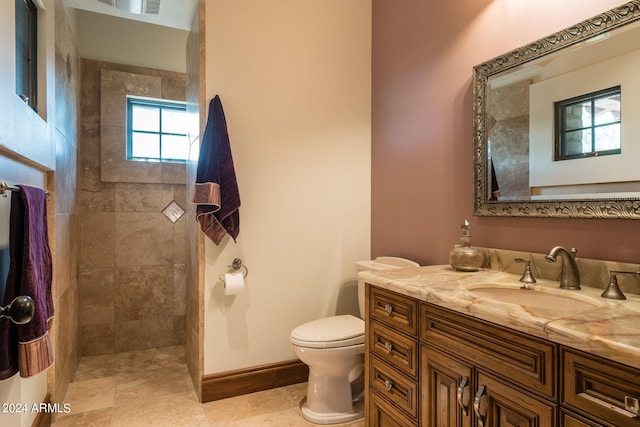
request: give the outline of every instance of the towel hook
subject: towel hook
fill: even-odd
[[[245,270],[243,274],[243,278],[246,278],[248,275],[248,268],[243,263],[241,259],[239,258],[234,258],[231,265],[226,266],[232,269],[235,271],[240,270],[238,269],[244,268]],[[223,282],[224,282],[224,277],[220,275],[219,280]]]

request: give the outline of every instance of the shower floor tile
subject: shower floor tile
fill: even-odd
[[[185,364],[183,346],[171,347],[87,357],[81,360],[74,382],[70,384],[64,403],[69,403],[71,413],[60,415],[53,425],[57,427],[90,426],[94,427],[135,426],[174,427],[178,426],[229,427],[302,427],[315,425],[304,420],[299,405],[305,395],[306,383],[298,384],[201,404],[198,400]],[[343,427],[364,427],[364,420],[341,425]]]

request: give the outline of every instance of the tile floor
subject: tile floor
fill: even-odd
[[[238,426],[265,427],[300,427],[316,425],[303,420],[300,409],[300,403],[305,394],[306,383],[298,384],[202,404],[198,401],[184,362],[184,347],[172,347],[128,352],[109,355],[86,357],[81,360],[75,379],[70,385],[64,402],[70,405],[71,413],[59,415],[53,427],[86,426],[96,427],[107,426],[138,426],[170,427],[183,426],[234,427]],[[341,425],[343,427],[364,427],[364,420]]]

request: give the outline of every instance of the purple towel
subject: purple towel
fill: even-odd
[[[53,362],[53,353],[49,335],[49,322],[54,314],[54,309],[51,291],[52,277],[52,260],[49,246],[45,192],[41,189],[25,186],[18,186],[22,190],[12,192],[10,220],[10,265],[7,280],[3,305],[8,305],[16,296],[27,295],[33,299],[35,306],[34,318],[28,323],[23,325],[16,325],[6,318],[0,319],[0,379],[7,379],[19,371],[22,377],[30,377],[48,368]]]
[[[239,214],[240,200],[227,129],[226,120],[220,99],[218,94],[210,101],[207,125],[201,143],[195,187],[192,202],[198,205],[196,209],[197,219],[203,232],[218,246],[224,236],[227,232],[235,241],[239,232]]]

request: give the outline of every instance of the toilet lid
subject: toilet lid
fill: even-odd
[[[364,343],[364,321],[352,315],[341,315],[315,320],[299,326],[292,331],[290,336],[292,344],[304,347],[321,348],[327,348],[342,347]]]

